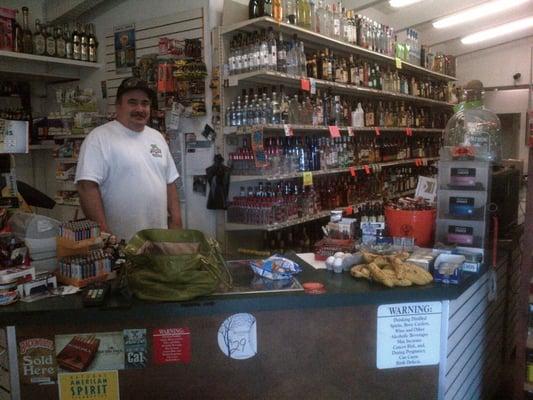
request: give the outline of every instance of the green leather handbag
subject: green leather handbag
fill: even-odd
[[[213,239],[206,237],[202,232],[195,230],[161,229],[147,229],[139,232],[129,241],[125,249],[126,257],[128,262],[126,279],[130,291],[139,299],[158,301],[181,301],[212,293],[221,285],[231,286],[231,276],[227,268],[218,243]]]

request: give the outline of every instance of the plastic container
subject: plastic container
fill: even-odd
[[[433,240],[433,234],[435,226],[436,213],[436,209],[428,210],[415,210],[411,211],[405,210],[397,210],[386,206],[385,211],[385,216],[386,224],[388,228],[390,236],[397,237],[413,237],[415,240],[415,245],[421,247],[431,247]]]

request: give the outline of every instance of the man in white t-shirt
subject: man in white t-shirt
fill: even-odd
[[[136,78],[126,78],[117,89],[116,108],[117,119],[94,129],[82,144],[75,179],[80,197],[81,205],[86,217],[99,223],[103,231],[111,233],[122,239],[129,240],[139,230],[150,228],[182,228],[182,223],[177,190],[175,182],[179,175],[167,144],[160,132],[146,126],[150,115],[150,107],[154,92],[142,81]]]

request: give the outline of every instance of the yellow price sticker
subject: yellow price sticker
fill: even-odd
[[[396,64],[396,68],[398,69],[402,69],[402,60],[400,58],[396,57],[395,60]]]
[[[118,371],[90,371],[92,372],[70,373],[58,374],[59,396],[59,400],[119,400],[119,386]]]
[[[313,177],[312,172],[303,172],[303,185],[305,186],[309,186],[313,185]]]

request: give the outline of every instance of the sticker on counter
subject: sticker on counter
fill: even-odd
[[[124,338],[122,330],[117,332],[109,332],[85,334],[78,334],[56,335],[55,340],[57,355],[57,362],[60,368],[59,372],[67,371],[74,372],[112,370],[124,369]]]
[[[228,317],[221,325],[218,331],[218,344],[221,351],[227,356],[231,358],[241,360],[251,358],[257,354],[257,345],[256,320],[253,315],[246,313],[239,313]]]
[[[439,363],[441,322],[442,306],[441,302],[421,302],[419,303],[408,303],[384,305],[378,307],[377,314],[377,369],[385,369],[429,365],[435,365]]]
[[[113,371],[84,372],[76,373],[62,373],[58,375],[59,395],[59,400],[119,400],[119,386],[118,371]]]
[[[19,366],[20,380],[23,384],[45,384],[55,382],[57,377],[57,365],[55,351],[54,341],[46,338],[29,338],[18,341]]]
[[[153,350],[153,359],[155,364],[180,363],[188,364],[191,360],[191,336],[189,328],[160,328],[154,330],[152,334]]]
[[[147,342],[146,329],[126,329],[122,332],[124,333],[124,345],[125,367],[127,369],[138,369],[146,367],[147,357]]]

